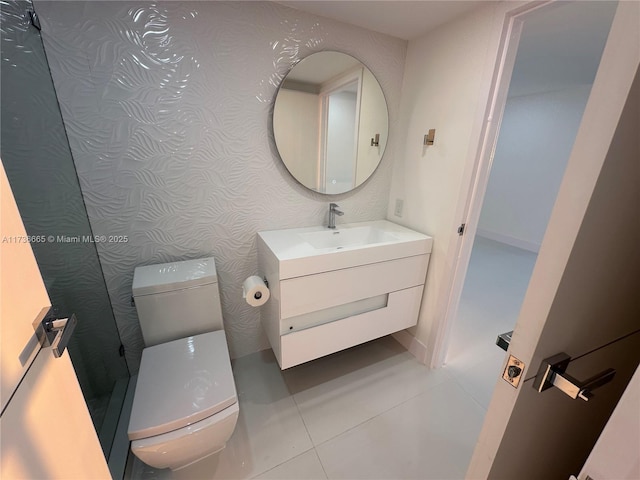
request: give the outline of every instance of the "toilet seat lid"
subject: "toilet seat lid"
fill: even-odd
[[[237,397],[224,330],[189,337],[146,348],[143,351],[128,431],[129,439],[134,440],[161,434],[181,428],[213,415],[237,402]]]

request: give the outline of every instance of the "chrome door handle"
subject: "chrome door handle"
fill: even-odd
[[[512,339],[513,330],[499,335],[498,336],[496,340],[496,345],[498,346],[505,351],[508,351],[509,346]]]
[[[77,324],[77,320],[74,314],[67,318],[56,318],[52,308],[41,322],[34,323],[34,329],[42,347],[52,347],[53,354],[57,358],[61,356],[66,348],[73,332]]]
[[[563,392],[573,399],[579,398],[587,402],[593,395],[591,391],[611,381],[615,375],[616,371],[610,368],[582,382],[565,373],[567,367],[571,359],[566,353],[560,353],[542,361],[532,387],[541,392],[554,386],[558,388]]]

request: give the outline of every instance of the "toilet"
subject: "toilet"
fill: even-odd
[[[128,431],[132,452],[146,464],[158,468],[181,469],[222,450],[234,431],[239,412],[237,396],[223,324],[215,262],[213,257],[195,260],[138,267],[134,270],[133,296],[145,344],[140,365]]]

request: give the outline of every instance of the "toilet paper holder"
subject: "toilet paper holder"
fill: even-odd
[[[270,297],[269,286],[268,281],[263,277],[256,275],[248,277],[243,283],[242,288],[242,296],[249,305],[253,307],[258,307],[264,305],[264,303],[268,301]]]
[[[263,276],[262,278],[264,283],[268,290],[269,286],[269,283],[266,277],[267,276]],[[261,298],[261,295],[260,296]]]

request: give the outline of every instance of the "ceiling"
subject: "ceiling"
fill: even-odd
[[[326,51],[324,52],[318,52],[304,59],[300,62],[291,70],[287,76],[287,80],[291,80],[313,85],[319,85],[357,65],[362,65],[358,60],[348,55],[338,52]]]
[[[616,7],[616,2],[606,1],[584,1],[580,2],[559,2],[526,15],[509,95],[516,96],[562,89],[572,85],[590,84],[593,80]],[[297,9],[407,40],[412,40],[454,19],[494,2],[490,0],[465,1],[461,0],[417,0],[413,1],[397,0],[276,0],[281,4]]]
[[[593,82],[608,35],[617,4],[613,2],[583,1],[585,2],[560,2],[528,14],[524,23],[512,76],[509,96],[517,96],[558,90],[577,85],[587,85]]]
[[[389,35],[406,40],[414,39],[439,26],[484,4],[490,3],[490,0],[476,0],[472,1],[460,0],[416,0],[412,1],[400,0],[299,0],[291,1],[283,0],[278,3],[300,10]]]

